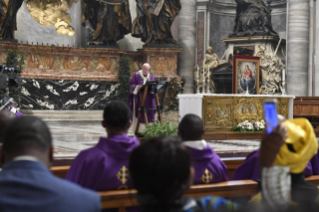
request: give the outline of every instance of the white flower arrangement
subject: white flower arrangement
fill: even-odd
[[[255,122],[255,121],[250,122],[247,120],[243,122],[238,124],[237,127],[234,128],[233,131],[245,132],[250,131],[252,132],[257,131],[263,131],[265,128],[265,124],[264,120],[259,121]]]

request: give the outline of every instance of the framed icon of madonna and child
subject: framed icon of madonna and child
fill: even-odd
[[[260,68],[260,57],[234,55],[233,60],[233,93],[238,94],[259,94],[259,90]]]

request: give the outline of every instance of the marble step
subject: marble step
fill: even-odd
[[[26,115],[32,115],[37,116],[43,119],[44,121],[49,122],[82,122],[89,123],[87,122],[94,123],[100,123],[103,118],[103,111],[101,110],[91,110],[93,111],[85,110],[22,110],[23,111],[20,111]]]

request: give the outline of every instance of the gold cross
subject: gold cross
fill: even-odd
[[[201,178],[202,181],[207,184],[211,182],[212,181],[214,176],[213,175],[207,168]]]
[[[128,170],[124,165],[119,172],[118,172],[116,176],[117,176],[117,178],[123,183],[121,184],[125,184],[128,180],[129,176]]]

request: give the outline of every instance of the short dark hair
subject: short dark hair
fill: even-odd
[[[156,138],[152,138],[144,142],[131,153],[129,165],[129,169],[132,181],[135,187],[138,191],[139,195],[152,196],[157,203],[162,204],[167,204],[182,196],[185,189],[187,189],[188,182],[190,177],[191,161],[190,155],[178,137],[160,137]]]
[[[9,111],[1,111],[0,114],[0,144],[3,143],[3,138],[5,130],[11,122],[12,120],[13,122],[13,119],[17,117],[16,115]]]
[[[16,117],[9,125],[4,134],[3,142],[3,149],[5,153],[12,154],[17,154],[17,155],[25,153],[29,150],[35,150],[43,152],[47,151],[51,147],[52,141],[52,137],[49,129],[47,125],[44,121],[37,117],[33,116],[25,116],[21,117]]]
[[[130,122],[131,116],[131,112],[127,104],[122,101],[118,100],[114,100],[109,102],[105,105],[103,116],[105,125],[109,128],[113,128],[126,129],[129,122]]]
[[[194,140],[198,139],[202,137],[204,133],[204,125],[202,120],[198,115],[192,114],[188,114],[184,116],[179,125],[179,131],[181,134],[183,141],[184,139],[189,140]]]

